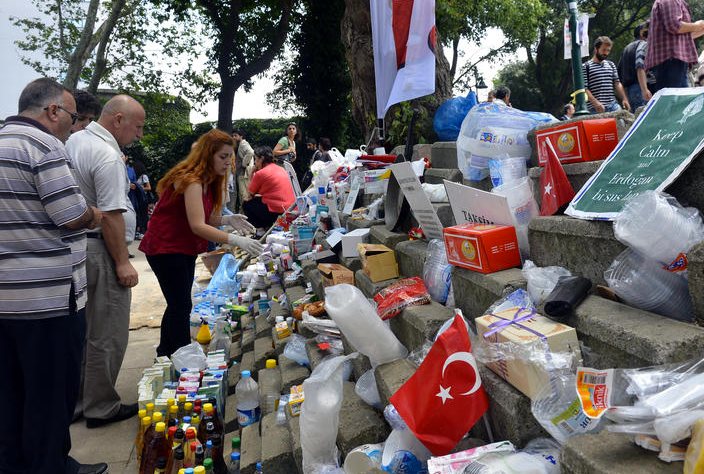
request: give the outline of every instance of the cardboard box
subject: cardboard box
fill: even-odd
[[[367,244],[359,243],[357,248],[364,272],[368,275],[372,282],[377,282],[393,278],[397,278],[399,275],[398,267],[393,250],[381,244]]]
[[[448,259],[448,263],[482,273],[490,273],[518,266],[521,262],[515,229],[511,226],[488,224],[470,223],[444,228],[443,235]]]
[[[359,256],[357,248],[357,244],[362,243],[367,243],[369,238],[370,228],[359,228],[361,229],[356,229],[342,236],[342,254],[344,258],[357,257]]]
[[[575,329],[523,308],[516,307],[493,314],[482,316],[474,319],[479,337],[492,343],[502,343],[509,342],[523,344],[535,341],[541,338],[538,334],[544,335],[551,352],[571,352],[575,353],[577,365],[581,365],[581,354]],[[548,372],[541,365],[522,358],[504,359],[486,364],[489,368],[531,399],[539,393],[549,382]],[[491,327],[492,324],[503,325],[500,329],[487,337],[483,336],[497,326]]]
[[[562,164],[605,159],[618,144],[617,128],[615,118],[578,121],[542,130],[536,133],[536,137],[539,165],[544,166],[547,161],[549,150],[545,142],[549,139]]]
[[[288,404],[291,416],[300,416],[301,406],[305,399],[304,395],[303,384],[299,385],[290,387],[290,395]]]
[[[354,272],[339,264],[332,264],[324,263],[318,265],[319,272],[321,276],[323,287],[325,287],[345,283],[354,285]]]
[[[364,192],[368,194],[385,194],[388,186],[390,174],[389,169],[379,169],[377,170],[370,170],[364,171]]]

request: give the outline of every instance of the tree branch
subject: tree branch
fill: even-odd
[[[71,56],[68,53],[66,46],[64,32],[63,15],[62,4],[62,0],[56,0],[58,13],[58,22],[59,38],[59,42],[60,48],[65,58],[67,59]]]
[[[457,64],[458,60],[458,47],[460,38],[456,37],[453,41],[452,48],[453,52],[452,57],[452,61],[450,71],[450,77],[454,78],[456,71]]]
[[[103,23],[100,28],[102,30],[99,44],[96,56],[96,62],[88,89],[88,91],[94,94],[96,92],[100,82],[105,72],[107,62],[106,57],[106,50],[112,36],[112,32],[116,24],[119,19],[125,4],[127,0],[114,0],[111,11],[107,19]]]
[[[483,61],[500,52],[507,47],[510,46],[510,42],[507,42],[498,48],[493,49],[473,63],[469,65],[465,65],[463,68],[463,72],[458,77],[453,80],[453,86],[456,84],[473,69],[476,65]]]
[[[92,44],[91,40],[93,36],[93,29],[95,25],[100,0],[91,0],[85,20],[85,22],[78,45],[68,59],[69,64],[64,82],[64,85],[70,89],[75,89],[77,85],[82,70],[92,50],[87,48]]]

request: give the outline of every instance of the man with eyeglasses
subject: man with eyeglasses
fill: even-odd
[[[97,208],[88,206],[72,174],[70,157],[63,146],[77,117],[74,99],[65,87],[50,79],[42,78],[29,83],[21,93],[18,106],[19,114],[8,118],[0,132],[0,273],[0,359],[3,369],[0,387],[0,405],[3,409],[3,428],[0,432],[0,472],[43,474],[101,474],[107,472],[107,464],[81,465],[68,456],[71,446],[69,427],[78,394],[85,331],[86,277],[86,228],[93,229],[101,222],[102,214]]]
[[[86,91],[76,89],[73,94],[75,100],[78,117],[76,121],[72,126],[71,133],[75,133],[86,128],[95,118],[99,116],[102,110],[102,106],[99,100],[93,95]]]

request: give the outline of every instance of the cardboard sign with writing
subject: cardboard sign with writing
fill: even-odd
[[[296,172],[291,163],[287,162],[288,161],[283,161],[283,165],[289,176],[294,194],[296,196],[301,196],[302,192],[297,176]]]
[[[357,197],[360,189],[360,185],[361,179],[359,175],[355,173],[351,179],[350,191],[346,199],[344,207],[342,213],[348,215],[352,214]]]
[[[620,212],[627,201],[646,190],[662,191],[681,174],[704,147],[702,131],[704,127],[704,89],[700,88],[685,89],[663,89],[656,94],[623,139],[596,172],[575,196],[565,213],[576,218],[612,220]]]
[[[391,169],[398,182],[400,187],[423,231],[425,235],[428,239],[442,239],[442,232],[443,228],[442,224],[437,216],[435,209],[423,190],[420,182],[410,162],[403,162],[391,166]]]
[[[457,225],[469,223],[494,224],[513,226],[514,225],[508,205],[506,197],[477,189],[460,184],[445,180],[444,183],[447,194]]]

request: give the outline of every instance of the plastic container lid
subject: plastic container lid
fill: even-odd
[[[251,372],[248,370],[244,370],[246,371],[242,371],[241,374],[242,377],[249,377],[251,376]]]
[[[184,416],[183,418],[183,422],[186,423],[190,423],[192,419],[190,416]]]
[[[233,449],[238,448],[240,447],[241,441],[239,437],[234,437],[232,440],[232,447]]]
[[[138,411],[138,416],[140,419],[145,417],[146,415],[146,410],[144,409]]]
[[[276,368],[276,360],[274,359],[267,359],[266,362],[266,368],[268,369],[272,369]]]
[[[165,423],[161,422],[157,422],[159,423],[156,423],[155,430],[158,432],[164,432],[166,427]]]
[[[207,440],[206,443],[206,447],[208,448],[212,448],[212,442],[211,440]]]
[[[261,470],[261,462],[257,462],[256,467],[257,470]]]
[[[196,474],[205,474],[206,470],[204,466],[198,466],[194,468],[193,473]]]
[[[319,186],[318,189],[318,194],[325,194],[326,192],[326,187],[324,186]]]
[[[153,411],[154,409],[154,403],[147,403],[146,406],[146,410],[149,411]]]
[[[154,422],[161,422],[163,418],[163,414],[159,411],[153,413],[152,418]]]
[[[203,410],[207,413],[213,411],[213,407],[212,403],[207,403],[203,405]]]
[[[176,405],[171,405],[169,408],[170,413],[177,413],[178,411],[178,406]]]
[[[186,438],[188,439],[192,439],[196,437],[196,432],[194,428],[191,427],[186,430]]]
[[[142,418],[142,425],[145,426],[151,425],[152,419],[151,417],[147,416],[146,416]]]
[[[213,459],[209,458],[205,458],[203,462],[203,466],[205,469],[206,470],[211,470],[213,467]]]
[[[241,456],[239,452],[235,453],[231,453],[230,458],[234,461],[239,461],[240,457]]]
[[[177,429],[179,429],[175,426],[171,426],[173,427],[169,427],[168,432],[169,437],[173,438]]]

